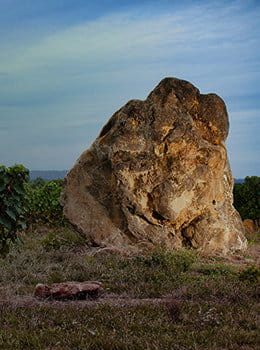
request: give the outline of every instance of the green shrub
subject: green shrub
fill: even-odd
[[[25,183],[29,181],[29,171],[22,165],[17,165],[10,167],[0,166],[0,256],[5,256],[9,252],[10,244],[17,241],[17,238],[21,240],[21,236],[19,236],[18,232],[26,228],[26,224],[24,214],[24,203]]]
[[[259,280],[260,276],[260,271],[259,267],[254,266],[250,266],[246,268],[239,273],[239,279],[243,281],[252,282],[257,282]]]
[[[134,258],[135,261],[143,264],[149,266],[155,266],[153,267],[160,266],[166,268],[172,268],[179,272],[184,272],[188,271],[191,265],[197,261],[196,255],[190,250],[169,251],[169,250],[158,249],[150,254],[146,257],[138,257]]]
[[[243,220],[246,219],[260,220],[260,177],[253,176],[251,177],[246,177],[244,183],[236,183],[233,190],[234,196],[234,205],[240,214]]]
[[[213,277],[216,276],[229,276],[233,274],[233,271],[231,267],[226,265],[218,264],[204,264],[196,270],[198,272],[204,275],[208,275]]]
[[[83,237],[80,236],[77,232],[63,231],[61,232],[51,232],[41,241],[42,245],[46,251],[57,250],[58,250],[62,247],[77,247],[85,245],[86,243]]]
[[[60,196],[62,188],[62,180],[53,180],[46,183],[39,182],[37,185],[34,183],[28,183],[26,186],[26,194],[27,198],[26,207],[27,217],[29,222],[41,222],[45,223],[48,222],[54,224],[64,224],[65,220],[63,213],[63,209],[60,203]]]
[[[35,179],[30,181],[30,184],[32,188],[36,188],[44,186],[46,183],[46,182],[43,178],[39,177],[38,177]]]

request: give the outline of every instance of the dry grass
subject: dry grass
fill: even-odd
[[[247,266],[247,255],[240,259],[204,258],[192,251],[185,251],[177,253],[158,251],[145,257],[141,256],[128,258],[111,254],[92,256],[93,251],[87,247],[81,237],[69,228],[56,229],[45,227],[39,227],[25,237],[25,244],[18,252],[15,248],[5,260],[0,260],[0,349],[158,349],[259,349],[259,341],[257,337],[259,290],[259,268]],[[32,295],[36,284],[66,281],[100,280],[104,285],[105,296],[96,302],[45,302],[34,299]]]

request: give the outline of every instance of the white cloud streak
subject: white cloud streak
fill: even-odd
[[[131,11],[104,16],[96,20],[82,23],[44,35],[41,29],[39,37],[35,31],[30,39],[15,45],[3,42],[3,49],[0,55],[0,122],[14,136],[19,126],[25,126],[29,145],[35,128],[42,128],[47,143],[50,138],[44,125],[55,128],[65,128],[79,125],[89,129],[90,125],[100,125],[118,108],[130,98],[143,98],[163,76],[176,76],[191,81],[200,88],[203,93],[215,92],[224,97],[254,93],[260,77],[259,52],[256,48],[259,43],[259,31],[257,25],[259,18],[259,11],[245,10],[241,1],[234,1],[229,5],[221,6],[214,2],[177,11],[170,8],[168,13],[162,12],[149,14]],[[43,145],[39,160],[44,168],[53,166],[53,161],[48,163],[48,156]],[[89,145],[97,135],[91,135],[86,131]],[[5,161],[13,157],[12,154],[1,155]],[[72,160],[72,155],[68,154],[68,168]],[[20,159],[29,159],[29,153]],[[76,135],[74,143],[78,145]]]

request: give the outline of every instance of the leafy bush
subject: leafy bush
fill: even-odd
[[[196,270],[198,272],[204,275],[208,275],[213,277],[224,276],[229,276],[233,274],[233,271],[231,267],[227,265],[217,264],[204,264]]]
[[[159,266],[167,268],[171,268],[174,267],[176,271],[180,272],[184,272],[188,271],[191,265],[196,262],[197,258],[193,252],[189,250],[180,250],[176,252],[171,251],[167,250],[159,249],[152,253],[146,257],[136,257],[134,261],[140,262],[148,266]]]
[[[24,207],[24,201],[25,185],[29,178],[29,171],[22,165],[16,165],[12,167],[0,166],[0,255],[5,256],[8,252],[10,247],[10,243],[22,238],[18,235],[18,231],[24,230],[26,227]]]
[[[240,214],[243,220],[246,219],[260,220],[260,177],[253,176],[251,177],[246,177],[244,183],[236,183],[233,190],[234,196],[234,205]]]
[[[30,181],[31,187],[36,189],[36,188],[44,186],[46,183],[46,182],[43,178],[39,177],[38,177],[35,179]]]
[[[62,247],[76,247],[83,246],[86,244],[85,239],[78,234],[79,233],[68,231],[64,231],[60,232],[50,231],[46,237],[42,240],[42,244],[45,250],[48,251],[54,250],[58,250]]]
[[[62,224],[65,222],[65,218],[63,214],[63,209],[60,203],[60,196],[62,188],[62,180],[53,180],[46,183],[39,181],[36,183],[28,183],[26,186],[26,195],[27,197],[26,210],[29,222],[48,222],[54,224]]]
[[[253,283],[258,281],[260,277],[260,271],[259,267],[254,266],[250,266],[240,272],[239,275],[239,279],[243,281],[251,282]]]

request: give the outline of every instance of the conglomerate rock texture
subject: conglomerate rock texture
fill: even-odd
[[[67,175],[62,199],[65,215],[85,234],[88,241],[94,245],[131,250],[150,248],[157,246],[172,249],[187,246],[198,248],[206,253],[226,253],[232,250],[242,250],[246,248],[243,225],[239,215],[232,205],[233,199],[232,193],[233,181],[227,156],[225,142],[229,127],[228,117],[224,101],[215,94],[200,95],[199,90],[188,82],[174,78],[164,78],[149,95],[145,101],[131,100],[112,116],[90,148],[81,155],[74,166]]]

